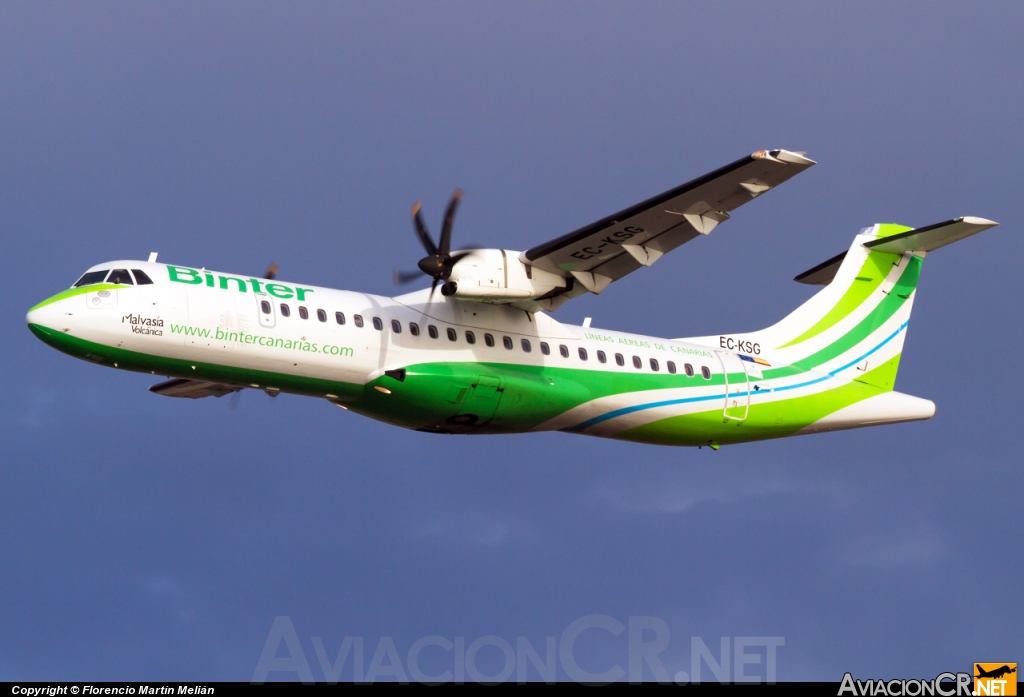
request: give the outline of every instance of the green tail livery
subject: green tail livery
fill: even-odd
[[[551,314],[564,303],[585,293],[601,294],[612,282],[653,263],[679,246],[709,234],[737,208],[816,164],[798,151],[763,150],[556,239],[521,252],[504,249],[451,250],[452,225],[462,192],[452,196],[437,243],[429,234],[418,203],[413,208],[414,227],[426,253],[414,274],[395,274],[398,283],[429,277],[431,287],[392,298],[282,282],[275,279],[276,265],[260,278],[159,263],[153,253],[147,261],[115,261],[94,266],[72,287],[31,308],[26,319],[36,337],[64,353],[102,365],[170,378],[149,388],[156,394],[184,398],[216,397],[246,389],[307,395],[396,426],[437,433],[488,434],[554,430],[661,445],[711,446],[931,418],[936,408],[931,401],[893,391],[924,259],[929,252],[996,225],[982,218],[965,217],[917,229],[884,223],[861,229],[847,251],[798,276],[796,281],[824,287],[779,323],[758,331],[669,339],[559,323]]]

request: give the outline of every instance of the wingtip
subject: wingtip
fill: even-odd
[[[806,157],[804,151],[790,151],[782,149],[777,149],[773,150],[760,150],[751,154],[752,159],[763,159],[771,161],[797,165],[808,167],[817,164],[816,161]]]
[[[985,218],[970,216],[965,216],[959,219],[968,224],[988,228],[998,226],[999,223]]]

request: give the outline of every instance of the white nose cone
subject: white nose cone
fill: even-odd
[[[59,300],[41,303],[30,309],[26,316],[26,322],[30,329],[34,327],[46,329],[59,329],[61,325],[62,318],[66,309]]]
[[[40,307],[34,308],[27,313],[26,318],[26,323],[31,326],[32,325],[47,327],[52,326],[52,321],[54,313],[52,309],[53,304]]]

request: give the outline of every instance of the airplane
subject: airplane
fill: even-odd
[[[1016,672],[1016,667],[1010,667],[1010,665],[1005,664],[997,668],[990,671],[987,671],[981,668],[977,663],[976,665],[977,674],[973,677],[980,678],[988,678],[999,679],[1006,675],[1011,674]]]
[[[36,337],[59,351],[99,365],[171,378],[148,388],[158,395],[183,398],[219,397],[247,389],[312,396],[388,424],[438,434],[489,434],[558,431],[641,443],[704,447],[927,419],[936,413],[933,401],[893,391],[922,264],[928,253],[998,224],[980,217],[963,217],[919,228],[883,223],[862,228],[846,251],[795,277],[796,282],[824,287],[775,325],[755,331],[682,338],[660,338],[559,322],[550,313],[577,296],[603,293],[611,283],[654,263],[678,247],[711,234],[740,207],[816,164],[803,153],[779,149],[758,151],[682,185],[523,252],[504,249],[451,249],[452,225],[462,192],[452,195],[437,243],[429,235],[418,201],[413,210],[415,232],[427,253],[415,274],[396,274],[396,282],[429,277],[431,287],[391,297],[277,281],[272,272],[261,278],[157,262],[156,252],[146,260],[116,260],[92,266],[72,287],[30,308],[26,322]]]

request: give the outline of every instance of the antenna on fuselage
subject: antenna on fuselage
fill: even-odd
[[[158,254],[157,252],[152,252],[149,254],[148,261],[150,263],[156,263]]]

